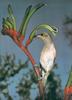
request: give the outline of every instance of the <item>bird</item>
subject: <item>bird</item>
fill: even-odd
[[[40,65],[41,73],[41,77],[38,79],[41,80],[42,79],[44,83],[45,86],[47,79],[50,74],[50,73],[52,70],[54,66],[54,64],[56,57],[56,49],[54,44],[53,39],[51,35],[52,34],[49,34],[45,32],[35,35],[35,37],[43,41],[44,45],[41,52],[40,57]]]

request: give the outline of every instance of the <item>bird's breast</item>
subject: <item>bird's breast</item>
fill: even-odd
[[[47,46],[44,46],[43,50],[42,50],[40,58],[40,62],[43,68],[47,71],[52,69],[55,57],[56,57],[56,50],[54,45],[52,45],[48,48]]]

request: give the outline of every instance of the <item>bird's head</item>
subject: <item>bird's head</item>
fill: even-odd
[[[43,32],[43,33],[35,35],[35,38],[39,38],[40,39],[46,44],[47,42],[47,44],[52,42],[52,36],[49,34],[45,32]]]

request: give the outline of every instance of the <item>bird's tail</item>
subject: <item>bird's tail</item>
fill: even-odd
[[[44,100],[45,94],[45,90],[47,78],[49,76],[49,72],[47,72],[43,69],[42,69],[41,64],[39,68],[38,66],[39,65],[35,65],[35,68],[37,73],[39,77],[38,78],[38,86],[40,91],[40,95],[42,99],[39,100]]]
[[[48,71],[47,73],[44,73],[46,74],[42,77],[43,78],[38,81],[40,89],[41,96],[40,100],[45,100],[45,95],[46,91],[44,90],[46,90],[46,86],[47,78],[49,75]]]
[[[40,99],[42,100],[44,100],[45,90],[44,83],[43,85],[43,80],[39,80],[38,82],[40,90]],[[41,99],[41,98],[42,98],[43,99]]]
[[[47,79],[50,73],[48,72],[46,72],[42,71],[43,83],[45,87],[46,85]]]
[[[38,85],[40,94],[40,96],[39,100],[43,100],[44,100],[45,88],[44,83],[43,85],[43,80],[41,79],[39,79],[41,76],[41,69],[37,66],[39,65],[35,65],[35,67],[38,77]],[[41,99],[41,98],[42,98],[43,99]]]

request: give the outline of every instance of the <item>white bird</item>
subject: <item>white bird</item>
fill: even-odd
[[[46,84],[47,77],[48,77],[53,68],[55,59],[56,57],[56,51],[55,46],[53,42],[53,40],[50,34],[43,32],[45,33],[42,33],[35,36],[40,39],[44,42],[44,46],[41,52],[40,59],[41,69],[41,74],[42,72],[41,76],[43,76],[39,79],[43,79],[44,84]]]

